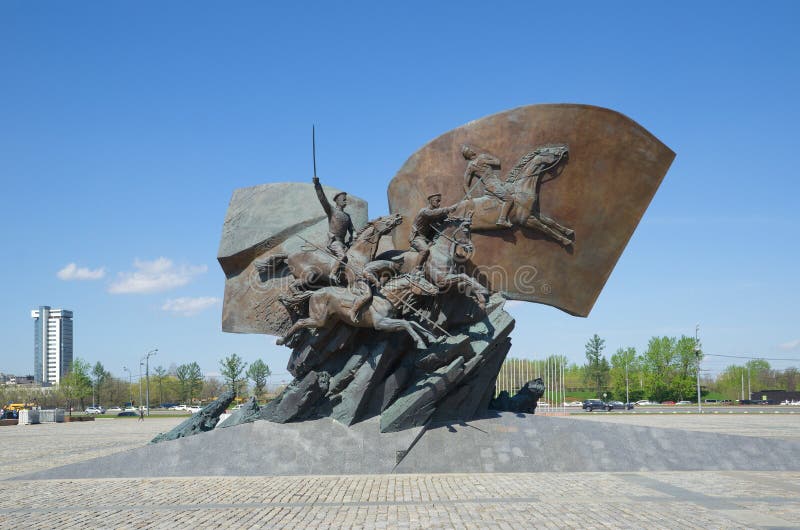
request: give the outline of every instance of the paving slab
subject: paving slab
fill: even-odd
[[[722,471],[477,473],[428,474],[424,473],[343,475],[170,477],[133,478],[20,480],[21,468],[38,469],[91,459],[98,452],[124,451],[133,446],[143,447],[155,434],[176,425],[181,418],[134,421],[114,420],[83,423],[0,428],[0,442],[8,452],[23,455],[27,463],[6,459],[0,467],[0,477],[17,479],[0,481],[0,528],[69,528],[513,528],[518,527],[563,528],[800,528],[800,471]],[[723,435],[736,430],[732,425],[710,418],[705,421]],[[660,427],[670,427],[681,423],[670,415],[659,420]],[[617,425],[599,418],[584,425]],[[800,427],[794,431],[794,439],[800,439]],[[797,426],[783,425],[787,433]]]

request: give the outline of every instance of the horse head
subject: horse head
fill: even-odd
[[[463,217],[449,217],[444,221],[442,235],[446,237],[454,244],[453,252],[462,262],[467,260],[474,254],[474,245],[471,239],[471,231],[473,211],[469,209]]]
[[[387,234],[397,226],[402,223],[403,219],[400,214],[395,213],[377,218],[369,221],[362,229],[355,234],[354,240],[358,242],[368,241],[373,243],[377,241],[376,237],[380,237]]]
[[[531,174],[534,176],[549,172],[555,176],[562,171],[569,159],[569,146],[566,144],[552,144],[538,147],[533,151],[534,155],[532,160],[530,161],[529,166],[533,170]]]

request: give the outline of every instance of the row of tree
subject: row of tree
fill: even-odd
[[[581,367],[573,367],[583,371],[583,381],[599,396],[605,393],[616,399],[625,400],[627,388],[631,402],[647,398],[655,402],[689,400],[694,402],[697,398],[697,373],[704,355],[693,337],[652,337],[645,350],[639,355],[634,347],[619,348],[608,361],[603,353],[605,341],[595,334],[585,345],[586,363]],[[728,367],[715,377],[701,377],[701,397],[714,392],[728,399],[750,399],[749,390],[778,389],[794,391],[800,381],[798,370],[793,367],[782,370],[772,369],[767,361],[762,359],[753,359],[741,366],[733,365]]]
[[[206,402],[215,398],[227,388],[233,389],[238,397],[245,397],[252,389],[252,395],[261,401],[265,398],[268,378],[272,375],[269,367],[261,358],[248,365],[235,353],[220,361],[222,379],[215,377],[205,377],[198,363],[194,362],[168,367],[158,366],[153,369],[150,376],[150,406],[159,406],[164,403],[187,403]],[[54,388],[31,388],[8,386],[0,386],[0,403],[17,402],[36,403],[43,407],[68,407],[82,410],[90,404],[102,404],[107,407],[127,403],[144,404],[146,391],[146,379],[135,382],[115,377],[99,362],[93,365],[77,357],[73,362],[70,372],[61,378],[60,384]]]

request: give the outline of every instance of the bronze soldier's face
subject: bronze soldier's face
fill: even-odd
[[[432,198],[431,197],[430,203],[433,208],[437,208],[440,206],[441,202],[441,197],[437,196]]]
[[[344,209],[347,203],[347,196],[345,195],[340,195],[336,197],[335,201],[338,207]]]

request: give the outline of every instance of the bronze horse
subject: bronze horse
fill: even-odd
[[[292,253],[276,253],[255,262],[256,269],[262,274],[271,274],[284,265],[288,265],[289,270],[295,279],[291,286],[294,291],[298,291],[330,285],[328,273],[333,265],[335,258],[322,244],[317,247],[311,246]],[[355,271],[361,271],[366,264],[374,259],[377,251],[380,238],[402,223],[402,217],[399,213],[380,217],[370,221],[359,231],[354,235],[352,244],[347,253],[347,264],[344,268],[344,274],[348,285],[353,285],[355,278]]]
[[[555,144],[539,147],[523,156],[507,175],[504,184],[508,200],[513,200],[513,205],[508,217],[511,224],[535,229],[556,240],[565,247],[573,244],[574,231],[541,213],[539,200],[541,184],[560,175],[569,159],[569,147],[565,144]],[[464,215],[469,211],[474,211],[473,230],[496,230],[498,216],[501,206],[501,201],[490,193],[474,198],[469,197],[470,193],[467,189],[467,197],[458,204],[455,215]],[[547,179],[543,178],[547,175],[551,176]]]
[[[340,287],[324,287],[315,291],[307,291],[297,296],[308,299],[308,317],[300,319],[292,325],[285,335],[276,341],[279,346],[290,341],[293,335],[303,328],[319,328],[327,326],[333,322],[340,321],[351,326],[361,328],[370,328],[380,331],[406,331],[420,349],[427,347],[423,336],[430,341],[437,340],[434,335],[417,322],[396,317],[400,312],[400,300],[406,303],[410,293],[417,296],[434,296],[439,292],[437,287],[419,276],[404,274],[388,281],[383,287],[380,294],[374,296],[371,303],[364,311],[362,317],[355,322],[350,312],[357,295],[351,289]]]
[[[438,235],[430,249],[430,254],[423,266],[424,277],[442,291],[446,291],[454,287],[465,292],[474,299],[479,306],[483,309],[488,298],[488,290],[475,279],[465,274],[456,271],[457,261],[466,262],[475,250],[471,238],[472,212],[468,212],[465,217],[449,217],[442,222],[441,227],[437,229]],[[401,254],[403,260],[401,272],[412,272],[418,265],[420,253],[415,251],[407,251]]]

